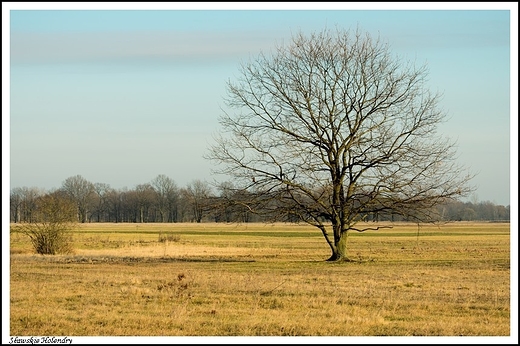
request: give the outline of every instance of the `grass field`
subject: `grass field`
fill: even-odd
[[[349,240],[349,256],[355,262],[341,263],[325,262],[331,252],[319,231],[307,225],[281,224],[85,224],[73,235],[75,254],[44,256],[33,254],[28,240],[21,235],[11,234],[10,254],[10,334],[20,336],[42,335],[74,336],[511,336],[510,247],[510,225],[500,223],[458,223],[436,226],[397,224],[392,229],[352,234]]]

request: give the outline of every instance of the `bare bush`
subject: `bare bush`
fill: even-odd
[[[77,227],[77,209],[74,203],[60,192],[56,192],[39,197],[36,203],[35,215],[34,222],[16,224],[11,227],[11,232],[21,233],[29,237],[34,250],[39,254],[48,254],[52,255],[56,254],[73,252],[71,231]]]

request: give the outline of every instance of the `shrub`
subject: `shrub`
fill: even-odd
[[[73,252],[71,231],[77,227],[77,209],[75,204],[69,199],[59,192],[55,192],[38,198],[34,214],[33,222],[17,224],[11,227],[11,232],[17,232],[25,235],[29,237],[34,250],[39,254],[50,254],[69,253]]]

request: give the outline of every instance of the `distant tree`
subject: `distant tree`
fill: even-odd
[[[186,189],[183,190],[183,197],[188,209],[191,211],[191,220],[200,223],[205,214],[209,211],[211,207],[210,202],[212,195],[211,188],[209,184],[197,179],[187,185]]]
[[[248,203],[249,209],[274,215],[278,219],[300,220],[315,226],[320,230],[331,250],[330,261],[347,260],[347,236],[352,231],[361,232],[381,228],[377,225],[361,223],[373,215],[384,215],[422,222],[436,218],[437,204],[469,194],[473,190],[468,185],[471,178],[456,162],[455,143],[437,133],[437,126],[445,120],[445,113],[439,109],[440,95],[426,89],[427,69],[392,56],[388,45],[360,31],[324,30],[307,37],[300,32],[287,46],[279,46],[273,55],[260,54],[256,60],[243,64],[236,82],[229,82],[227,104],[235,113],[226,112],[219,119],[223,129],[206,157],[221,165],[214,171],[234,177],[233,182],[252,196]]]
[[[463,213],[462,220],[467,221],[472,221],[477,219],[477,215],[476,213],[471,207],[467,206],[464,210]]]
[[[11,215],[10,219],[15,223],[22,222],[31,222],[33,218],[32,214],[36,207],[36,201],[38,197],[45,194],[45,192],[43,189],[39,189],[35,187],[16,187],[11,190],[10,199],[10,207]]]
[[[107,196],[109,204],[109,213],[116,223],[121,222],[130,222],[130,205],[128,196],[129,192],[125,186],[122,190],[112,190]]]
[[[150,222],[150,217],[149,212],[151,207],[154,203],[156,199],[156,194],[153,188],[150,184],[140,184],[135,187],[134,193],[134,201],[137,213],[136,212],[137,217],[135,221],[141,223],[146,222]]]
[[[178,191],[177,185],[175,184],[174,180],[170,178],[165,175],[161,174],[156,177],[151,181],[151,185],[154,189],[157,195],[157,207],[160,214],[160,222],[165,222],[172,221],[169,219],[176,219],[176,206]]]
[[[215,199],[214,203],[213,203],[215,207],[213,212],[214,216],[216,222],[231,222],[234,220],[235,204],[236,206],[234,188],[232,183],[228,181],[218,183],[217,190],[219,194]]]
[[[217,185],[217,191],[219,191],[219,195],[213,199],[212,205],[212,209],[216,222],[251,222],[252,217],[255,215],[248,205],[250,198],[250,193],[239,188],[236,188],[232,182],[226,181]]]
[[[72,199],[76,204],[77,208],[78,222],[85,223],[88,219],[88,215],[92,194],[94,194],[94,184],[90,182],[84,178],[80,175],[76,175],[68,178],[62,183],[62,188]]]
[[[109,184],[101,183],[93,183],[93,189],[94,193],[92,197],[93,202],[92,203],[93,208],[93,212],[97,217],[97,222],[105,221],[108,212],[109,206],[108,199],[108,195],[112,189],[111,189]]]
[[[77,226],[77,210],[75,202],[62,191],[59,191],[38,197],[36,201],[36,207],[33,213],[33,222],[22,223],[16,224],[11,226],[11,232],[17,232],[25,235],[29,237],[34,250],[37,254],[52,255],[62,253],[68,253],[73,251],[72,247],[70,231],[74,230]]]
[[[13,188],[12,190],[11,188],[10,199],[10,220],[15,223],[16,223],[20,222],[21,216],[21,211],[22,199],[21,188]]]
[[[504,221],[509,221],[510,219],[510,206],[506,206],[498,205],[497,207],[496,205],[497,213],[497,220]]]

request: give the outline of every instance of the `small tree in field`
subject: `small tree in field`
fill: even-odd
[[[51,254],[68,253],[72,252],[71,238],[69,232],[77,227],[77,205],[63,193],[55,192],[39,197],[36,203],[36,208],[34,212],[34,218],[35,222],[27,223],[20,223],[12,226],[12,232],[18,232],[28,236],[36,253],[41,254]]]
[[[382,226],[361,223],[377,215],[397,215],[417,222],[430,221],[436,205],[450,199],[467,195],[473,190],[467,185],[471,179],[455,161],[455,144],[438,134],[437,127],[445,118],[445,113],[438,109],[439,96],[426,88],[426,68],[415,66],[392,56],[387,45],[360,32],[325,30],[307,37],[300,33],[286,46],[280,46],[273,55],[260,54],[256,60],[242,65],[238,81],[228,83],[228,106],[237,113],[226,113],[219,118],[223,130],[206,156],[222,166],[216,172],[232,176],[234,184],[247,191],[249,209],[287,220],[301,220],[317,227],[322,233],[332,252],[329,261],[347,260],[347,235],[352,231],[376,230]]]

